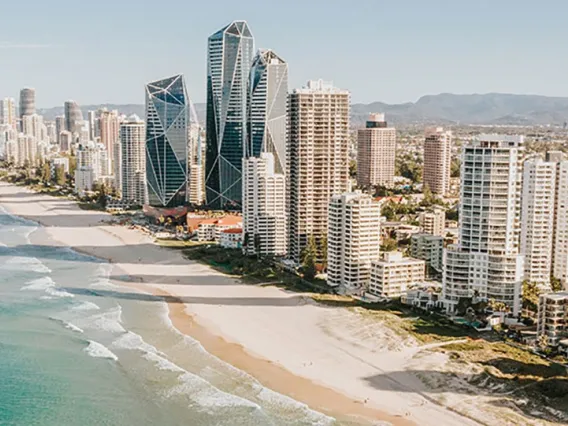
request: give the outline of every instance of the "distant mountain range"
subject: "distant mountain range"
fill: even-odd
[[[522,125],[551,124],[561,125],[568,120],[568,97],[552,97],[533,95],[522,95],[491,93],[487,94],[456,95],[457,94],[443,94],[423,96],[415,103],[391,104],[380,102],[352,105],[352,125],[358,127],[363,125],[369,113],[374,112],[385,112],[387,121],[394,124],[464,124]],[[128,104],[130,105],[86,105],[81,107],[86,119],[88,110],[94,110],[105,107],[111,110],[116,109],[127,115],[134,114],[144,117],[144,105]],[[57,107],[37,111],[52,121],[57,115],[63,115],[63,107]],[[200,122],[204,123],[205,117],[205,104],[196,103],[195,107]]]

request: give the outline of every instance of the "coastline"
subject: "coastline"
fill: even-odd
[[[245,285],[206,266],[183,258],[180,253],[156,245],[148,236],[125,227],[106,225],[100,221],[110,216],[105,213],[81,210],[73,201],[35,193],[25,188],[0,183],[0,204],[12,214],[33,220],[43,225],[54,240],[79,252],[107,260],[113,264],[113,282],[126,290],[130,287],[165,298],[168,303],[170,320],[177,330],[199,341],[209,353],[253,376],[266,387],[306,404],[313,409],[342,420],[359,420],[366,424],[379,421],[401,426],[414,425],[472,425],[476,423],[429,401],[422,393],[424,389],[410,380],[404,383],[396,382],[389,378],[388,370],[381,369],[368,357],[371,351],[351,347],[347,337],[321,331],[323,320],[333,322],[332,312],[307,301],[304,297],[287,293],[283,290]],[[383,377],[378,388],[373,387],[373,378],[360,372],[377,371]],[[394,361],[393,370],[404,367],[391,356],[377,356],[377,364],[387,361]],[[341,355],[333,359],[331,351]],[[289,348],[281,347],[283,341]]]

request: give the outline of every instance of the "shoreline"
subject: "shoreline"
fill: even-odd
[[[411,395],[391,384],[378,392],[356,376],[357,372],[350,374],[349,369],[353,367],[362,368],[366,363],[353,354],[342,355],[345,359],[329,359],[302,347],[303,355],[294,350],[298,342],[284,340],[294,325],[282,329],[281,321],[274,317],[274,333],[264,328],[261,319],[257,330],[251,330],[248,334],[234,333],[231,328],[240,312],[255,319],[256,311],[265,311],[270,318],[286,310],[310,311],[309,319],[317,313],[319,321],[327,308],[312,307],[304,310],[305,303],[291,302],[298,298],[275,288],[258,288],[235,282],[235,279],[194,261],[187,260],[174,250],[160,247],[141,232],[118,226],[109,226],[100,221],[111,216],[106,213],[82,210],[73,201],[36,193],[26,188],[0,183],[0,202],[10,214],[40,223],[57,243],[70,247],[80,253],[104,259],[113,265],[113,272],[119,269],[133,281],[110,279],[125,289],[132,287],[157,296],[166,296],[170,321],[178,331],[199,341],[207,352],[256,378],[262,385],[305,404],[312,409],[341,420],[372,424],[376,422],[387,422],[395,426],[428,425],[468,425],[477,424],[436,404],[415,402],[422,399],[420,389]],[[265,308],[262,297],[250,298],[252,306],[245,311],[234,303],[250,293],[260,294],[276,306]],[[325,370],[327,365],[333,365],[332,370],[304,373],[300,361],[310,360],[313,355],[314,366],[319,355],[318,368]],[[314,342],[317,351],[326,351],[329,337],[318,335]],[[220,303],[193,303],[192,298],[199,300],[204,299],[203,294]],[[161,278],[160,266],[167,266],[168,274],[180,274]],[[281,354],[277,347],[283,343],[290,343],[291,348]],[[17,198],[28,198],[30,202],[10,201],[11,196]],[[353,383],[343,385],[342,377],[348,377]],[[351,349],[348,343],[338,349],[342,352]],[[187,284],[181,284],[179,280],[192,280]],[[83,235],[78,235],[75,228],[80,228]],[[151,272],[147,275],[138,276],[142,272]],[[302,334],[304,330],[297,328],[296,332]],[[123,250],[128,246],[133,246],[131,250]],[[386,382],[390,380],[385,370]],[[85,242],[96,243],[89,246]],[[316,324],[309,324],[315,329]]]

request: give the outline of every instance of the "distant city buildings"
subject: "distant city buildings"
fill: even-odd
[[[81,128],[83,120],[83,116],[80,108],[75,101],[70,100],[65,102],[64,106],[65,120],[65,129],[73,134],[78,134]]]
[[[19,112],[20,119],[27,115],[31,115],[36,113],[35,99],[36,97],[35,89],[31,88],[25,88],[20,91]]]
[[[521,204],[521,184],[523,149],[523,137],[504,135],[482,135],[464,146],[462,155],[463,167],[459,215],[460,227],[459,243],[446,249],[443,285],[444,298],[449,312],[453,312],[461,298],[475,297],[504,303],[515,314],[520,313],[521,287],[524,273],[523,260],[519,247]]]
[[[247,142],[247,106],[250,72],[254,51],[254,38],[246,22],[242,21],[234,21],[208,38],[206,138],[207,138],[206,170],[206,197],[208,206],[213,209],[221,209],[225,208],[240,209],[242,200],[242,160]]]
[[[145,122],[135,115],[132,115],[121,124],[120,129],[120,158],[119,158],[121,166],[116,176],[120,173],[120,187],[122,200],[135,204],[142,205],[147,203],[146,176],[146,139]]]
[[[423,183],[429,187],[432,193],[444,196],[449,193],[450,189],[451,165],[451,157],[452,135],[451,131],[446,131],[441,127],[427,129],[425,134],[424,151]]]
[[[187,95],[184,80],[182,74],[146,84],[146,170],[149,204],[156,207],[173,207],[183,205],[187,201],[188,153],[188,132],[190,101]]]
[[[327,284],[338,289],[341,293],[358,294],[363,292],[369,284],[372,262],[378,260],[381,236],[380,231],[380,205],[370,195],[359,193],[345,193],[340,195],[335,195],[330,199],[327,239]]]
[[[295,90],[290,93],[289,98],[287,173],[288,184],[289,256],[295,263],[300,263],[302,253],[311,236],[318,242],[327,234],[328,218],[328,206],[332,196],[346,193],[349,188],[349,126],[350,96],[348,91],[336,88],[332,84],[321,80],[308,82],[305,88]]]
[[[14,98],[5,98],[0,100],[0,125],[5,125],[9,126],[13,129],[17,129],[17,125],[16,106]]]
[[[388,126],[385,120],[384,114],[370,114],[365,129],[358,130],[357,147],[357,185],[362,188],[373,187],[377,185],[392,187],[394,183],[396,148],[396,130]]]

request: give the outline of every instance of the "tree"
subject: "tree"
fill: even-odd
[[[422,203],[420,203],[424,206],[429,206],[433,204],[434,204],[434,196],[428,184],[426,182],[423,186],[423,193],[424,197]]]
[[[50,166],[48,163],[44,163],[41,169],[41,175],[40,173],[41,179],[44,183],[48,183],[51,179],[51,171]]]
[[[324,272],[327,268],[328,248],[328,241],[327,234],[325,234],[320,238],[319,243],[319,251],[321,256],[322,262],[322,269]]]
[[[553,276],[551,276],[551,287],[554,292],[562,291],[563,290],[563,286],[561,281],[557,278]]]
[[[357,174],[357,164],[355,160],[351,160],[349,163],[349,174],[352,179],[356,178]]]
[[[523,285],[522,304],[523,308],[535,313],[537,312],[538,308],[539,297],[541,292],[536,284],[527,280],[523,281]]]
[[[457,157],[453,159],[452,159],[450,171],[450,175],[452,178],[456,178],[460,177],[461,171],[461,160]]]
[[[308,240],[308,243],[302,254],[302,272],[304,277],[308,280],[313,280],[317,273],[316,265],[317,253],[316,241],[313,235],[311,235]]]
[[[57,165],[55,168],[55,181],[57,185],[63,186],[66,182],[66,178],[65,174],[64,167],[63,165]]]
[[[387,252],[396,251],[398,248],[398,244],[396,240],[391,238],[384,238],[382,243],[379,249],[383,252]]]
[[[255,233],[254,236],[254,249],[258,259],[259,257],[260,259],[261,245],[262,240],[261,239],[261,235]]]
[[[488,303],[488,307],[494,311],[492,312],[501,312],[508,313],[510,310],[509,306],[507,305],[503,302],[497,301],[494,299],[490,299]]]

